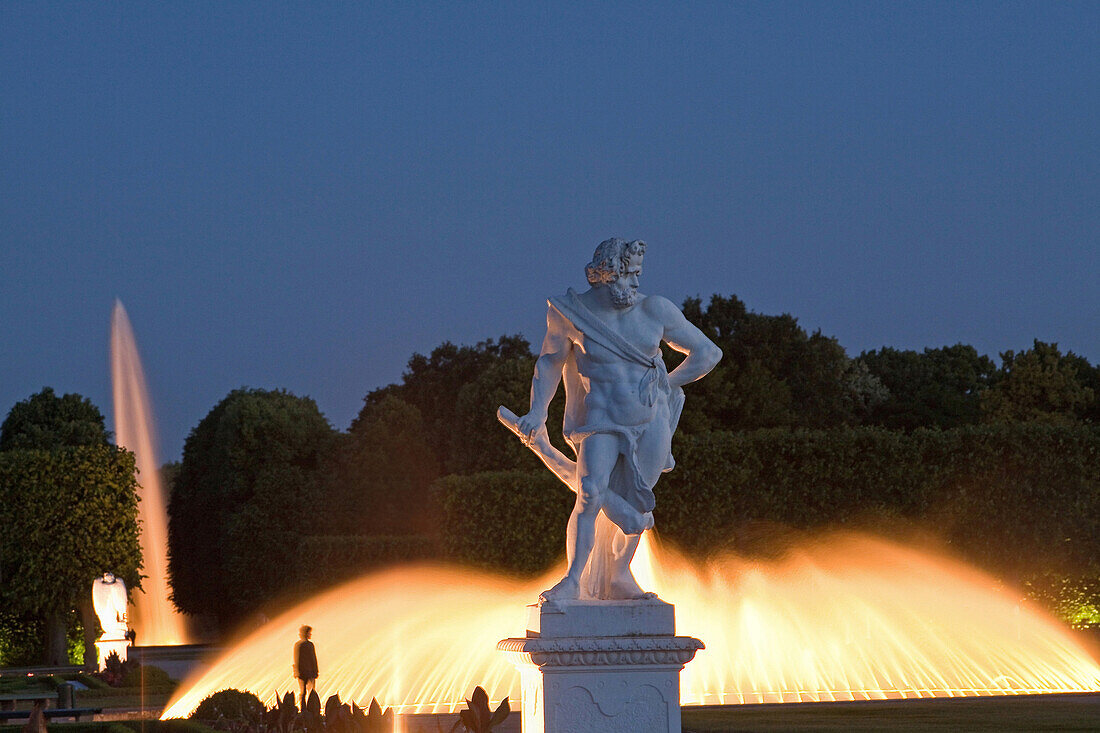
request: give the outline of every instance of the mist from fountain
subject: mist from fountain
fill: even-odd
[[[179,645],[188,643],[186,624],[169,599],[167,556],[167,526],[166,493],[161,480],[151,403],[131,324],[122,303],[116,299],[112,312],[110,343],[111,369],[116,442],[134,453],[138,471],[140,542],[144,564],[142,590],[131,593],[130,627],[135,630],[137,641],[144,646]]]
[[[681,674],[681,702],[688,705],[851,700],[1100,691],[1100,666],[1068,628],[986,574],[956,560],[931,552],[864,535],[845,534],[803,543],[775,561],[750,560],[732,555],[700,565],[674,551],[653,546],[652,533],[646,533],[631,568],[642,584],[676,606],[677,632],[703,639],[707,646]],[[291,686],[290,651],[300,625],[311,624],[320,662],[319,695],[340,694],[341,699],[368,704],[372,697],[402,713],[453,712],[479,683],[495,703],[508,695],[515,705],[520,699],[519,674],[494,647],[500,638],[524,636],[524,607],[561,574],[561,568],[528,582],[463,568],[410,564],[365,576],[303,602],[231,644],[219,659],[183,683],[161,717],[185,717],[209,694],[228,687],[249,690],[270,704]]]

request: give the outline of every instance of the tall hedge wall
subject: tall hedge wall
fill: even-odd
[[[874,529],[895,527],[898,520],[931,530],[969,559],[1004,574],[1017,577],[1045,570],[1097,573],[1100,560],[1100,433],[1092,429],[1023,424],[1012,426],[967,427],[949,431],[923,430],[905,434],[869,428],[825,431],[760,431],[748,433],[717,433],[683,441],[677,446],[679,467],[659,484],[658,527],[665,536],[692,552],[730,545],[748,551],[745,527],[761,521],[801,529],[857,524]]]
[[[314,591],[354,578],[368,571],[396,563],[432,559],[438,557],[439,552],[435,542],[419,536],[354,536],[310,536],[303,538],[299,548],[304,576],[298,579],[302,590]]]
[[[546,469],[538,472],[510,471],[445,476],[435,484],[444,513],[444,550],[449,556],[466,564],[520,573],[534,573],[544,570],[563,553],[565,524],[571,511],[575,495]]]
[[[907,524],[934,532],[970,560],[1009,577],[1020,578],[1047,571],[1100,578],[1100,431],[1089,428],[1025,424],[969,427],[948,431],[922,430],[907,434],[871,428],[818,431],[764,430],[740,433],[714,433],[677,439],[677,467],[658,484],[657,527],[663,537],[696,554],[727,547],[749,552],[768,551],[752,528],[764,525],[808,530],[844,526],[885,529]],[[447,477],[437,484],[446,516],[445,550],[465,562],[522,572],[541,571],[563,554],[565,521],[572,504],[572,494],[546,470],[538,473],[510,472]]]

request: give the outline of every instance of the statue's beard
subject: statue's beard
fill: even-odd
[[[637,289],[628,285],[622,285],[617,282],[612,282],[608,286],[614,308],[627,308],[632,306],[636,303],[637,297]]]

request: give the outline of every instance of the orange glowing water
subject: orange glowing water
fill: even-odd
[[[121,303],[116,300],[111,316],[111,367],[116,438],[118,444],[134,453],[138,470],[140,537],[143,560],[143,590],[131,593],[130,627],[135,629],[137,642],[143,645],[174,645],[187,643],[187,634],[182,618],[176,612],[169,599],[166,550],[167,546],[167,516],[165,502],[166,495],[160,480],[152,411],[144,374],[129,319]]]
[[[804,545],[773,563],[731,557],[699,567],[674,552],[653,547],[646,534],[632,568],[641,583],[676,605],[677,633],[703,638],[707,646],[682,672],[682,703],[690,705],[1099,691],[1100,667],[1060,623],[1028,606],[994,579],[956,561],[875,538],[849,535]],[[269,703],[292,686],[290,651],[300,625],[311,624],[320,662],[319,694],[366,703],[373,697],[403,713],[452,712],[478,683],[494,699],[520,700],[519,675],[494,648],[499,638],[524,636],[525,606],[560,576],[560,570],[532,583],[456,568],[405,566],[363,577],[299,605],[243,638],[218,660],[183,684],[162,717],[187,716],[207,694],[229,687],[250,690]]]

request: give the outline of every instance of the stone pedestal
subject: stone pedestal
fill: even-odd
[[[704,644],[696,638],[675,636],[674,606],[655,599],[642,601],[580,601],[528,606],[527,637],[501,640],[497,645],[520,670],[522,682],[522,733],[680,733],[679,672]]]
[[[98,664],[98,671],[102,672],[105,668],[107,657],[113,652],[117,653],[119,658],[123,662],[127,660],[127,652],[131,642],[127,639],[101,639],[95,642],[97,650]]]

